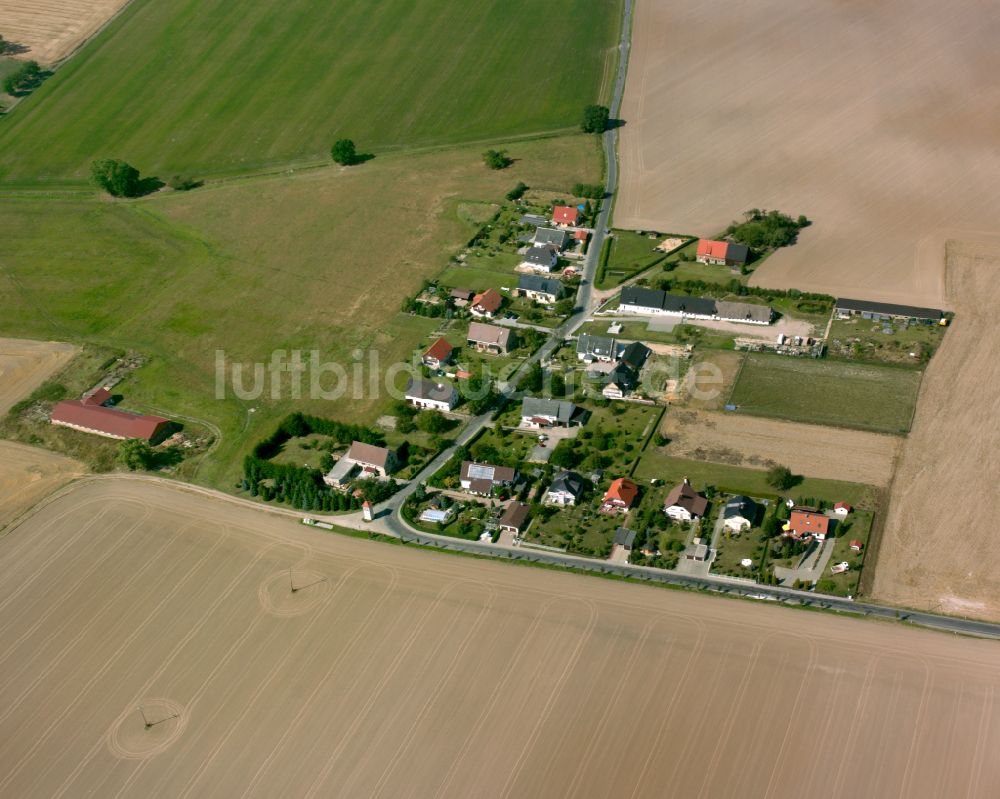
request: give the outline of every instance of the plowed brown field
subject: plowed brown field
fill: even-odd
[[[1000,162],[996,142],[1000,64],[1000,6],[990,0],[881,0],[877,2],[830,0],[677,3],[670,0],[637,0],[633,47],[623,105],[621,137],[622,180],[615,216],[616,226],[715,235],[750,207],[776,208],[814,220],[795,246],[778,252],[761,266],[751,281],[761,285],[826,292],[836,295],[940,307],[944,302],[944,238],[955,230],[1000,231]]]
[[[380,796],[577,797],[995,797],[1000,778],[999,644],[874,623],[426,552],[330,534],[173,487],[117,478],[83,486],[51,503],[0,539],[0,795],[22,797]]]

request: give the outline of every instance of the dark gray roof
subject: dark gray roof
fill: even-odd
[[[745,496],[739,495],[729,499],[724,508],[723,515],[726,519],[739,516],[747,519],[752,522],[755,518],[756,514],[756,505],[753,500]]]
[[[533,238],[534,242],[539,245],[552,245],[562,250],[566,246],[567,238],[567,234],[564,230],[544,227],[538,227]]]
[[[716,304],[714,300],[703,298],[664,293],[664,298],[662,308],[667,311],[684,312],[690,314],[713,316],[716,314]]]
[[[836,308],[850,311],[875,313],[901,317],[909,317],[920,319],[940,320],[944,315],[944,311],[937,309],[902,305],[840,298],[836,302]]]
[[[715,302],[717,315],[722,319],[737,320],[748,320],[769,323],[774,313],[770,306],[749,303],[722,301]]]
[[[662,309],[665,295],[663,291],[635,286],[627,286],[622,291],[620,303],[656,309]]]
[[[618,363],[614,369],[604,375],[602,381],[604,385],[614,384],[624,390],[631,390],[635,385],[637,381],[634,373],[626,364]]]
[[[636,532],[624,527],[620,527],[615,531],[614,544],[622,546],[627,549],[631,549],[634,543]]]
[[[578,474],[571,471],[561,471],[554,479],[548,491],[559,492],[565,492],[571,494],[578,499],[581,496],[585,488],[585,480]]]
[[[455,388],[446,383],[440,383],[411,377],[408,382],[405,394],[408,397],[445,402],[451,402],[456,394]]]
[[[739,263],[746,263],[749,257],[749,248],[744,244],[731,242],[727,242],[726,256],[726,260],[731,261],[735,261]]]
[[[606,358],[613,358],[616,350],[616,343],[614,338],[586,334],[582,334],[578,337],[577,344],[577,353],[585,355],[594,355]]]
[[[523,256],[522,261],[530,264],[549,267],[553,264],[556,256],[554,248],[550,246],[534,246],[529,248]]]
[[[546,225],[549,221],[547,217],[535,214],[524,214],[519,220],[521,224],[540,225]]]
[[[548,278],[538,275],[520,275],[517,287],[518,289],[545,293],[550,294],[558,298],[562,295],[563,285],[560,280],[553,278]]]
[[[635,369],[639,369],[645,362],[651,352],[652,351],[641,342],[633,342],[626,346],[620,357],[621,362]]]
[[[522,416],[533,417],[556,417],[563,425],[570,421],[576,411],[576,406],[571,402],[546,398],[524,397],[522,403]]]

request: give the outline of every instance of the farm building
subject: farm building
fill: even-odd
[[[534,429],[553,427],[569,427],[580,422],[577,406],[573,402],[546,398],[524,397],[522,403],[521,426]]]
[[[877,321],[886,321],[894,319],[908,319],[928,323],[940,323],[944,318],[944,311],[937,309],[893,304],[840,298],[836,300],[835,311],[838,318],[845,319],[856,316]]]
[[[586,486],[584,479],[577,473],[564,470],[555,476],[544,498],[545,504],[565,506],[571,506],[576,504],[583,494]]]
[[[516,478],[516,470],[511,467],[496,466],[489,464],[463,461],[460,472],[460,483],[462,488],[470,493],[488,497],[496,486],[510,486]]]
[[[452,345],[445,339],[441,337],[428,347],[422,355],[422,363],[432,369],[439,369],[451,361],[453,350]]]
[[[773,318],[773,309],[769,306],[738,302],[732,302],[719,300],[715,302],[716,315],[719,320],[764,325],[770,324]]]
[[[488,318],[492,318],[502,306],[503,302],[503,296],[493,288],[490,288],[485,291],[475,295],[471,302],[470,312],[475,316]]]
[[[485,352],[498,355],[507,353],[516,346],[516,334],[512,329],[479,322],[471,322],[467,335],[467,345],[479,352]]]
[[[579,210],[573,206],[556,206],[553,208],[552,223],[561,228],[571,228],[576,227],[579,217]]]
[[[587,363],[600,362],[610,362],[615,359],[617,352],[617,345],[614,338],[587,334],[581,334],[577,340],[577,353],[578,359]]]
[[[499,520],[499,526],[501,530],[514,533],[515,535],[519,535],[527,528],[530,516],[530,505],[516,501],[509,504],[502,515]]]
[[[531,242],[537,246],[549,246],[554,247],[559,251],[563,250],[567,246],[568,240],[568,235],[565,230],[545,227],[537,227]]]
[[[723,513],[724,527],[732,532],[739,533],[751,527],[756,519],[757,506],[749,497],[738,495],[730,498],[724,507]]]
[[[168,419],[158,416],[133,413],[104,405],[111,400],[111,393],[104,388],[99,389],[80,400],[65,400],[56,404],[51,415],[51,423],[56,425],[115,439],[137,439],[152,441],[161,436],[170,423]]]
[[[637,500],[639,493],[639,488],[637,484],[628,478],[617,478],[610,485],[602,500],[600,511],[607,513],[627,513]]]
[[[474,292],[470,290],[462,288],[453,288],[450,293],[451,298],[460,302],[468,303],[474,297]]]
[[[666,497],[664,505],[664,512],[668,517],[677,521],[691,521],[704,516],[708,506],[708,500],[693,489],[686,477],[682,483],[674,487]]]
[[[546,245],[529,247],[522,257],[519,268],[549,273],[555,269],[558,263],[558,255],[555,246]]]
[[[458,394],[454,387],[446,383],[430,381],[411,377],[409,381],[404,395],[406,401],[416,407],[423,409],[433,409],[446,412],[451,410],[458,404]]]
[[[362,476],[369,477],[385,478],[397,467],[397,460],[395,452],[385,447],[354,441],[344,458],[360,466]]]
[[[735,267],[745,265],[749,258],[749,249],[746,245],[725,241],[701,239],[697,244],[696,261],[703,264],[712,265],[721,265]]]
[[[548,278],[538,275],[521,275],[514,293],[516,296],[525,297],[544,304],[555,304],[562,296],[564,288],[562,283],[559,279]]]

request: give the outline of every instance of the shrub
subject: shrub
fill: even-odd
[[[184,175],[173,175],[168,181],[169,187],[175,190],[182,191],[188,191],[201,186],[203,182],[190,176]]]
[[[593,199],[602,199],[605,194],[605,187],[601,184],[590,184],[578,183],[573,186],[573,194],[578,197]]]
[[[490,149],[483,154],[484,163],[491,169],[498,170],[506,168],[512,164],[513,160],[507,156],[506,151]]]
[[[522,182],[518,182],[518,184],[505,195],[507,200],[512,201],[519,200],[526,193],[528,186]]]
[[[140,183],[140,172],[122,159],[102,159],[92,162],[91,169],[92,176],[96,184],[113,196],[120,197],[134,197],[139,193]]]

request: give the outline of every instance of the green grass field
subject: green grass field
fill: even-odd
[[[369,425],[392,404],[389,396],[346,396],[334,401],[308,399],[308,382],[300,401],[286,387],[278,399],[239,400],[227,386],[227,399],[215,399],[215,352],[223,349],[231,362],[267,362],[275,349],[319,350],[321,357],[349,365],[354,351],[365,351],[364,380],[369,374],[368,352],[378,351],[380,374],[390,363],[406,359],[441,321],[399,314],[400,302],[445,266],[448,257],[467,241],[474,228],[457,213],[463,198],[498,200],[517,180],[557,189],[579,179],[596,179],[601,168],[594,138],[581,135],[510,145],[518,163],[501,173],[484,168],[476,147],[389,156],[345,172],[331,166],[290,177],[258,178],[211,185],[189,193],[165,192],[140,201],[114,202],[88,198],[57,200],[24,194],[0,198],[0,239],[4,241],[0,272],[0,335],[71,341],[139,351],[151,359],[121,386],[127,407],[202,421],[222,439],[194,478],[227,489],[236,481],[242,456],[288,412],[295,409]]]
[[[729,401],[738,406],[739,412],[804,422],[899,434],[909,430],[922,373],[909,369],[751,353],[747,356]]]
[[[24,183],[56,183],[86,179],[92,158],[123,157],[149,176],[188,172],[199,176],[240,173],[290,161],[323,159],[336,138],[352,137],[362,152],[498,139],[576,127],[584,106],[609,91],[622,0],[554,0],[542,4],[525,0],[382,0],[372,3],[253,0],[136,0],[105,30],[0,124],[0,180]]]
[[[656,245],[663,237],[650,238],[632,231],[615,230],[611,241],[609,258],[601,280],[597,281],[597,287],[602,289],[615,287],[639,273],[665,260],[666,254],[655,250]]]

